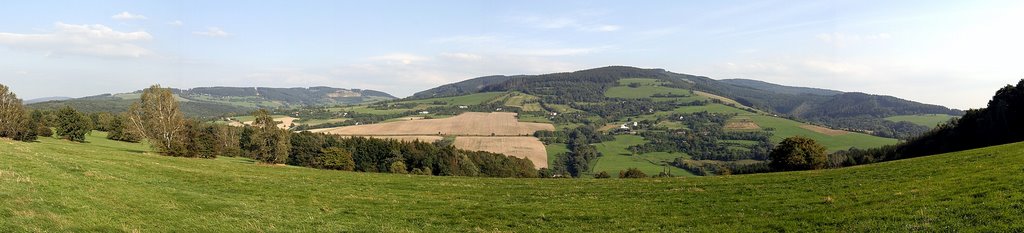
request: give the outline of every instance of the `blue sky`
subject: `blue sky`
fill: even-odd
[[[31,1],[9,2],[0,10],[0,83],[10,86],[23,99],[51,96],[78,96],[134,91],[155,83],[182,88],[202,86],[265,86],[284,87],[327,86],[381,90],[400,96],[472,77],[499,74],[534,74],[570,71],[612,65],[658,68],[719,79],[746,78],[785,84],[892,95],[913,100],[959,108],[982,108],[997,88],[1024,78],[1024,65],[1019,64],[1024,53],[1024,3],[1016,1],[287,1]]]

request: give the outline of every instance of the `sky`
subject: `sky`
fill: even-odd
[[[401,97],[444,84],[487,75],[547,74],[616,65],[656,68],[717,79],[746,78],[782,84],[881,94],[961,109],[982,108],[998,88],[1024,79],[1024,1],[495,1],[123,1],[36,1],[7,1],[0,10],[0,82],[24,99],[54,96],[76,97],[139,90],[153,84],[182,88],[209,86],[233,86],[298,87],[321,86],[380,90]]]

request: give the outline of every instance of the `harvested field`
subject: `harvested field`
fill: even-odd
[[[729,121],[725,123],[724,129],[729,130],[744,130],[742,131],[751,130],[756,130],[760,129],[760,126],[756,124],[756,123],[749,119],[735,119]]]
[[[802,128],[813,131],[819,133],[831,136],[835,136],[848,134],[849,132],[841,130],[836,130],[823,127],[814,125],[809,125],[805,124],[800,126]]]
[[[548,167],[547,152],[543,143],[536,138],[532,137],[462,137],[456,137],[454,145],[460,149],[475,151],[484,151],[503,154],[520,158],[526,158],[532,161],[536,169],[544,168]]]
[[[294,121],[299,119],[300,118],[288,117],[281,117],[272,119],[276,122],[282,122],[277,125],[277,126],[282,129],[286,129],[290,128],[290,127]],[[232,121],[227,124],[233,126],[238,126],[238,127],[246,125],[250,125],[254,122],[252,121],[248,121],[240,123],[241,122],[236,121]]]
[[[363,136],[366,137],[370,138],[389,139],[395,139],[400,141],[409,142],[415,141],[418,140],[422,142],[434,142],[439,141],[443,139],[443,137],[439,136]],[[352,137],[354,136],[350,136],[348,137]],[[356,136],[354,137],[358,137],[360,136]]]
[[[415,135],[454,135],[477,136],[516,136],[531,135],[538,130],[554,130],[554,125],[543,123],[531,123],[517,122],[516,113],[499,112],[491,113],[468,112],[450,118],[401,121],[373,124],[341,127],[311,130],[315,132],[343,135],[385,135],[392,136]]]

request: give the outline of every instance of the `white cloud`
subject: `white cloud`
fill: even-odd
[[[194,31],[193,34],[198,35],[210,37],[226,37],[231,35],[232,34],[226,32],[220,28],[218,27],[208,27],[206,31]]]
[[[184,25],[184,23],[180,20],[176,20],[174,21],[166,23],[171,26],[179,27]]]
[[[103,57],[140,57],[153,55],[153,52],[136,43],[152,40],[152,35],[144,31],[128,32],[121,32],[100,24],[90,25],[76,25],[57,22],[53,32],[41,34],[0,33],[0,45],[5,45],[16,50],[36,52],[43,52],[49,56],[72,55],[83,55]]]
[[[112,19],[119,20],[146,20],[147,18],[146,16],[138,14],[133,14],[125,11],[115,15],[111,16]]]

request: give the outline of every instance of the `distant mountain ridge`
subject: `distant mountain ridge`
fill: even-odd
[[[396,97],[384,92],[372,90],[358,89],[346,89],[320,86],[314,87],[277,88],[265,87],[200,87],[185,89],[170,88],[178,99],[183,112],[187,115],[197,117],[211,117],[229,114],[247,113],[259,108],[287,108],[305,106],[326,106],[355,104],[378,101],[396,99]],[[129,93],[106,94],[70,99],[49,101],[27,104],[28,108],[47,110],[69,105],[81,111],[88,112],[121,112],[127,110],[131,103],[138,99],[142,90]]]
[[[817,88],[802,87],[788,86],[765,82],[763,81],[748,79],[723,79],[719,82],[722,82],[738,86],[742,86],[784,94],[796,95],[805,94],[824,95],[829,96],[844,93],[841,91]]]
[[[30,99],[23,101],[24,104],[29,104],[42,102],[59,100],[63,100],[72,99],[72,97],[71,97],[52,96],[54,97],[45,97]]]
[[[530,89],[521,87],[538,86],[547,87],[533,90],[557,91],[559,85],[588,85],[599,88],[617,85],[616,80],[626,78],[648,78],[666,81],[665,86],[701,91],[733,99],[744,105],[780,115],[825,125],[835,128],[866,132],[885,137],[901,138],[925,132],[929,128],[902,122],[892,122],[882,118],[896,115],[933,114],[963,115],[963,111],[937,105],[925,104],[895,97],[852,92],[844,92],[817,88],[793,87],[746,79],[715,80],[707,77],[675,73],[660,69],[646,69],[623,66],[611,66],[599,68],[551,74],[506,76],[500,75],[486,76],[444,85],[416,93],[410,99],[465,95],[479,92],[517,90],[526,91]],[[560,93],[565,95],[582,96],[591,99],[601,96],[599,92],[590,94],[584,93]]]

